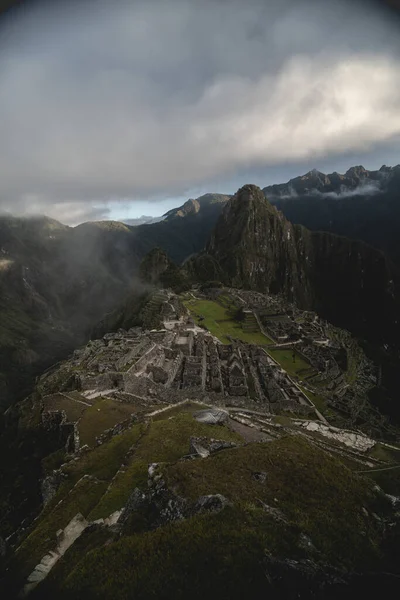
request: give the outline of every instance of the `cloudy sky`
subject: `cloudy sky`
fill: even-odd
[[[20,214],[44,213],[71,224],[91,219],[136,217],[142,214],[159,215],[188,198],[210,191],[233,193],[244,183],[264,185],[283,182],[314,167],[324,171],[344,171],[355,163],[371,168],[400,163],[400,21],[376,2],[352,0],[331,2],[320,0],[130,0],[83,0],[71,3],[27,2],[0,19],[0,210]]]

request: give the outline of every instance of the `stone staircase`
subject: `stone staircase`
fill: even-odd
[[[260,331],[256,318],[253,312],[249,311],[248,313],[246,310],[245,316],[244,323],[243,321],[242,327],[243,331],[247,333],[256,333]]]

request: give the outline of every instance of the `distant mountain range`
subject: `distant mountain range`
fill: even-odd
[[[384,165],[378,171],[369,171],[361,166],[352,167],[343,175],[336,172],[327,175],[316,170],[311,171],[286,183],[267,187],[262,190],[269,201],[285,214],[288,219],[294,223],[301,224],[310,229],[335,233],[364,241],[384,251],[394,261],[400,264],[400,245],[398,232],[400,231],[400,165],[389,167]]]
[[[155,217],[142,215],[141,217],[136,218],[132,218],[123,220],[123,224],[124,223],[131,226],[136,226],[146,224],[156,223],[164,219],[162,218],[164,217]]]

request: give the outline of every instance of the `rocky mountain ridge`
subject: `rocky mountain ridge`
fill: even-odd
[[[357,188],[361,188],[359,192],[361,196],[363,186],[365,195],[383,192],[385,189],[390,188],[395,180],[396,186],[400,175],[400,165],[393,167],[389,167],[384,165],[378,170],[373,171],[365,169],[362,165],[349,168],[343,175],[336,172],[326,174],[314,169],[303,175],[292,179],[284,184],[276,184],[263,188],[263,192],[268,198],[273,199],[291,197],[304,194],[336,194],[337,196],[350,194],[354,192]]]
[[[177,217],[183,217],[192,214],[197,214],[200,210],[204,211],[208,210],[218,212],[221,207],[217,205],[223,205],[231,199],[231,195],[212,193],[207,193],[195,199],[189,199],[180,207],[176,209],[173,209],[164,214],[164,218],[169,219]]]
[[[360,166],[351,168],[343,175],[336,173],[326,175],[315,170],[300,177],[295,178],[284,184],[268,186],[262,190],[266,196],[291,222],[303,225],[311,230],[331,232],[364,241],[384,251],[394,261],[400,265],[400,245],[398,239],[398,232],[400,228],[400,204],[399,200],[400,180],[400,166],[390,167],[383,165],[378,171],[369,171]]]

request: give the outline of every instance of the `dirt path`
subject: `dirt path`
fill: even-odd
[[[253,428],[238,422],[230,418],[229,417],[227,424],[230,429],[235,432],[242,436],[246,442],[264,442],[271,441],[274,439],[267,434],[255,428]]]

